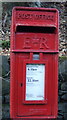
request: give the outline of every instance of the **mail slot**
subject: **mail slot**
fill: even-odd
[[[13,9],[12,16],[11,35],[11,71],[10,90],[10,117],[13,119],[20,119],[20,118],[24,120],[37,120],[52,119],[57,118],[58,104],[58,12],[56,9],[52,8],[34,8],[20,7],[16,7]]]

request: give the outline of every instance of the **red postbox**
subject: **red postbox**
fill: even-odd
[[[35,8],[19,7],[15,7],[13,10],[12,16],[11,35],[11,72],[10,91],[10,117],[14,119],[18,118],[24,120],[24,119],[29,120],[40,120],[56,118],[57,117],[58,105],[58,12],[56,9],[46,8]]]

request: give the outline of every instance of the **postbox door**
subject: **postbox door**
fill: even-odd
[[[54,69],[55,65],[54,67],[55,56],[54,58],[53,55],[49,54],[43,54],[43,60],[41,62],[38,60],[30,60],[30,53],[18,53],[20,54],[16,54],[16,60],[17,76],[17,82],[18,92],[17,90],[18,94],[17,101],[18,104],[17,109],[18,107],[17,111],[17,115],[22,117],[23,116],[29,116],[34,115],[32,116],[41,115],[39,116],[46,115],[51,115],[52,111],[51,112],[53,101],[55,102],[51,96],[53,96],[54,93],[52,92],[55,92],[54,89],[52,91],[52,87],[54,88],[53,76],[55,76],[56,72],[55,74]],[[32,69],[36,69],[36,67],[37,65],[39,70],[39,67],[43,70],[39,71],[39,72],[43,72],[41,73],[39,73],[39,77],[37,77],[36,75],[36,81],[40,77],[42,77],[42,82],[40,86],[40,90],[37,82],[37,86],[36,84],[32,82],[32,84],[29,83],[30,82],[26,80],[27,78],[25,77],[32,77],[32,79],[35,78],[35,76],[26,70],[31,68],[32,65]],[[32,97],[33,94],[38,95],[38,90],[39,88],[39,93],[42,92],[44,93],[39,94],[43,96],[40,96],[37,100],[37,97],[33,98]],[[28,90],[28,96],[25,94],[27,94],[27,91],[25,90]],[[37,89],[36,93],[35,94],[35,89]],[[38,72],[37,71],[36,74],[37,76]],[[30,94],[31,96],[30,98],[29,96]],[[28,87],[27,85],[28,84]]]

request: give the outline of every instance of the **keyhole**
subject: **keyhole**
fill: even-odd
[[[21,82],[20,86],[22,87],[23,84]]]

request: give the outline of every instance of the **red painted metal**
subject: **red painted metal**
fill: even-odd
[[[10,117],[13,119],[21,119],[32,120],[52,119],[57,117],[58,105],[58,11],[55,9],[49,8],[34,8],[20,7],[16,7],[13,9],[12,16],[11,35],[11,72],[10,91]],[[45,75],[44,79],[45,83],[44,92],[44,100],[27,100],[25,99],[26,95],[26,65],[28,64],[43,64],[45,67]],[[33,57],[36,53],[39,57],[37,60],[33,59]]]

